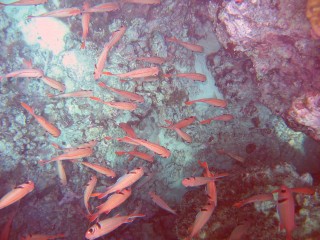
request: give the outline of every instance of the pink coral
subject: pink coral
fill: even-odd
[[[320,139],[320,92],[316,92],[312,91],[314,92],[308,92],[304,95],[303,96],[296,99],[292,102],[292,105],[288,113],[296,122],[309,128],[311,131],[310,135],[316,140],[319,141]]]

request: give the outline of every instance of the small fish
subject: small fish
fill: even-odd
[[[61,18],[75,16],[81,13],[81,10],[78,8],[63,8],[65,9],[60,9],[52,11],[36,16],[28,16],[28,18],[45,17],[54,17]]]
[[[90,168],[108,177],[114,178],[115,176],[116,178],[116,173],[111,169],[100,165],[87,162],[80,162],[80,161],[78,162],[85,166]]]
[[[37,121],[42,127],[54,137],[59,137],[61,133],[61,131],[55,126],[46,120],[46,119],[39,115],[37,115],[34,113],[34,109],[30,107],[30,106],[23,102],[21,102],[21,106],[29,112]]]
[[[136,143],[145,147],[154,152],[162,157],[167,158],[169,158],[171,154],[171,152],[167,149],[157,144],[150,142],[149,141],[137,138],[131,138],[127,136],[125,138]]]
[[[138,151],[134,150],[136,151],[118,151],[114,152],[119,156],[123,156],[121,155],[127,154],[132,156],[137,157],[144,160],[149,161],[147,162],[153,163],[154,159],[154,157],[146,153]]]
[[[204,185],[208,183],[216,180],[216,177],[187,177],[189,178],[185,178],[182,180],[182,184],[186,187],[192,187]]]
[[[208,196],[208,201],[212,201],[214,204],[216,208],[217,204],[217,192],[216,188],[215,181],[210,181],[209,183],[208,181],[206,188],[206,192]],[[198,163],[203,169],[204,167],[204,172],[203,176],[206,177],[210,178],[214,177],[214,174],[210,172],[207,162],[202,162],[199,160],[198,159]]]
[[[97,207],[98,211],[89,216],[89,221],[92,222],[96,219],[103,213],[107,214],[114,209],[119,206],[127,200],[131,195],[131,188],[127,188],[117,192],[108,197],[107,201]]]
[[[91,90],[80,90],[82,91],[68,92],[70,93],[58,94],[59,95],[48,94],[48,97],[51,98],[67,98],[71,97],[80,98],[85,97],[83,98],[93,97],[93,91]]]
[[[144,4],[160,4],[161,2],[161,0],[122,0],[122,2],[129,3]]]
[[[89,200],[92,193],[96,185],[97,181],[97,177],[93,175],[94,176],[91,176],[89,181],[86,186],[84,193],[84,204],[88,214],[91,215],[91,213],[89,209]]]
[[[39,163],[42,165],[55,161],[62,160],[70,160],[82,158],[91,156],[93,153],[93,149],[91,148],[80,148],[82,149],[77,149],[70,151],[64,153],[60,155],[49,160],[39,160]]]
[[[65,236],[64,234],[50,235],[34,234],[28,234],[27,236],[23,237],[21,237],[21,240],[51,240],[59,238],[64,238]]]
[[[122,110],[126,110],[131,111],[135,110],[137,107],[138,106],[134,103],[130,102],[110,102],[112,101],[107,102],[102,100],[102,99],[95,97],[90,97],[90,99],[95,101],[100,102],[108,106]]]
[[[188,143],[191,143],[192,141],[192,140],[191,136],[187,134],[187,133],[183,131],[179,128],[175,128],[172,130],[175,130],[178,135],[184,140]]]
[[[100,78],[108,55],[110,48],[108,44],[109,43],[105,44],[104,48],[98,59],[98,61],[96,65],[95,66],[94,75],[94,79],[96,80]]]
[[[166,60],[165,58],[159,57],[137,57],[139,58],[135,58],[137,59],[135,60],[142,61],[154,64],[159,64],[159,65],[163,64]]]
[[[83,3],[82,12],[82,31],[83,29],[82,36],[82,40],[81,49],[84,49],[85,47],[87,36],[89,32],[89,26],[91,15],[90,13],[86,12],[89,8],[90,10],[90,6],[89,2],[85,2]]]
[[[210,124],[212,120],[213,121],[230,121],[234,119],[233,115],[229,114],[225,114],[218,116],[214,117],[201,121],[200,120],[200,124]]]
[[[114,192],[120,191],[131,186],[132,185],[137,181],[144,175],[144,171],[142,167],[138,167],[132,170],[128,173],[119,178],[116,183],[107,188],[107,190],[106,192],[99,195],[98,198],[100,199],[105,197]]]
[[[119,127],[126,132],[127,136],[134,138],[136,138],[136,135],[133,128],[127,123],[121,123],[120,122]]]
[[[135,141],[128,138],[128,136],[124,136],[126,137],[120,138],[115,139],[119,142],[123,142],[131,144],[137,146],[139,146],[139,143],[135,142]]]
[[[120,25],[120,28],[112,33],[111,38],[110,38],[108,43],[107,44],[110,49],[118,42],[119,42],[121,38],[122,38],[125,33],[126,29],[127,29],[126,26],[122,25],[121,27]]]
[[[42,76],[41,78],[44,83],[57,90],[61,92],[64,92],[65,90],[65,85],[53,79],[46,76]]]
[[[34,190],[34,183],[31,181],[26,182],[28,183],[24,183],[16,187],[5,195],[0,199],[0,209],[2,209],[18,201],[23,198],[23,197],[29,193]]]
[[[244,237],[247,233],[248,229],[250,228],[250,224],[249,222],[245,222],[245,223],[239,225],[235,227],[228,239],[229,240],[240,240],[244,239]]]
[[[7,3],[0,3],[0,5],[11,6],[22,6],[37,5],[47,3],[48,0],[18,0],[18,1],[11,3],[5,4]]]
[[[12,72],[9,73],[3,76],[0,76],[0,81],[4,78],[40,78],[44,76],[43,70],[37,69],[27,68],[29,69],[23,69]]]
[[[56,161],[57,170],[60,181],[63,186],[66,186],[67,184],[67,179],[65,171],[63,165],[62,161]]]
[[[175,215],[177,215],[177,213],[171,208],[169,206],[159,195],[155,194],[155,192],[149,192],[149,194],[153,201],[155,203],[161,208]]]
[[[103,220],[98,222],[89,228],[86,233],[85,236],[86,239],[93,240],[105,235],[113,231],[123,224],[132,222],[135,218],[139,217],[143,217],[146,215],[142,214],[136,214],[134,213],[127,216],[121,216],[117,215],[113,217],[109,218]]]
[[[119,4],[116,2],[107,2],[109,3],[104,3],[97,5],[94,6],[87,9],[83,9],[82,13],[96,13],[109,12],[117,10],[121,9],[120,8]]]
[[[240,201],[232,205],[235,207],[237,207],[239,208],[247,204],[255,202],[266,201],[273,201],[274,199],[273,194],[269,193],[270,194],[263,194],[255,195],[246,199]]]
[[[217,153],[222,154],[224,154],[228,156],[233,159],[242,163],[244,163],[245,159],[242,157],[237,155],[230,152],[228,152],[223,149],[219,149],[218,148]]]
[[[182,46],[192,51],[197,52],[203,52],[204,50],[204,48],[202,46],[186,42],[180,40],[175,37],[171,37],[173,38],[166,38],[166,41],[171,42],[177,43]]]
[[[165,121],[170,125],[164,128],[167,128],[172,129],[177,128],[182,129],[180,128],[184,128],[192,124],[196,119],[196,117],[195,116],[192,116],[188,117],[174,124],[170,121],[166,120]]]
[[[191,229],[189,237],[186,239],[190,239],[190,240],[199,233],[199,232],[208,221],[210,218],[215,208],[215,206],[212,202],[208,201],[205,206],[203,206],[196,216],[196,217],[195,221],[191,227]]]
[[[141,103],[145,102],[143,96],[140,95],[135,93],[123,90],[122,90],[108,86],[104,83],[103,82],[99,82],[99,86],[107,89],[122,96],[123,97],[128,99],[134,101]]]
[[[166,78],[169,77],[174,77],[185,78],[197,81],[204,82],[207,80],[206,75],[198,73],[181,73],[177,74],[166,74],[162,75]]]
[[[196,100],[188,101],[185,102],[186,105],[191,105],[195,103],[200,102],[206,103],[214,106],[219,107],[225,108],[227,106],[227,102],[225,100],[212,98],[203,98],[205,99],[200,99]]]
[[[120,74],[114,74],[106,71],[102,73],[109,76],[115,76],[121,78],[140,78],[144,77],[157,76],[159,73],[159,68],[157,67],[150,67],[148,68],[142,68],[131,71],[126,73]]]

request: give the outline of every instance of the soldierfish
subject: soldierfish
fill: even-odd
[[[54,79],[50,78],[46,76],[42,76],[41,78],[44,83],[57,90],[61,92],[64,92],[65,90],[65,85],[59,82]]]
[[[185,178],[182,180],[182,184],[186,187],[192,187],[204,185],[212,181],[215,181],[216,179],[216,177],[187,177],[189,178]]]
[[[46,3],[49,0],[18,0],[18,1],[11,3],[5,4],[7,3],[0,3],[0,7],[1,5],[10,6],[22,6],[37,5]]]
[[[12,72],[9,73],[3,76],[0,76],[0,81],[4,78],[40,78],[44,76],[44,74],[42,70],[38,69],[29,68],[27,69],[23,69]]]
[[[149,192],[149,194],[153,201],[155,203],[161,208],[171,213],[176,215],[177,213],[171,208],[169,206],[159,195],[155,194],[155,192]]]
[[[143,176],[144,172],[143,168],[141,167],[139,167],[132,170],[128,173],[119,178],[116,183],[109,187],[108,187],[106,192],[99,195],[98,198],[100,199],[105,197],[114,192],[120,191],[128,187],[129,187],[137,181]]]
[[[56,161],[56,165],[58,174],[58,176],[62,185],[65,186],[67,185],[67,179],[65,171],[63,165],[62,161]]]
[[[107,46],[111,49],[118,41],[119,43],[119,41],[125,33],[126,29],[126,26],[122,25],[121,27],[120,25],[120,28],[113,32],[110,38],[108,44],[107,42]]]
[[[50,235],[34,234],[28,234],[27,236],[23,237],[21,237],[21,240],[51,240],[59,238],[64,238],[65,236],[64,234]]]
[[[75,16],[81,13],[81,10],[79,8],[75,8],[69,8],[59,9],[45,13],[42,14],[37,16],[28,16],[28,18],[45,17],[54,17],[61,18]]]
[[[82,12],[82,31],[83,29],[82,36],[82,40],[81,49],[84,49],[85,47],[87,36],[89,32],[89,26],[91,15],[90,13],[86,12],[90,7],[90,6],[89,2],[85,2],[83,3]]]
[[[177,43],[182,46],[192,51],[197,52],[203,52],[204,50],[204,48],[202,46],[186,42],[180,40],[175,37],[171,37],[173,38],[166,38],[166,41],[171,42]]]
[[[134,101],[141,103],[145,102],[143,96],[140,95],[133,92],[129,92],[129,91],[122,90],[108,86],[105,83],[101,82],[98,85],[101,87],[105,88],[109,90],[122,96],[123,97],[128,99]]]
[[[105,219],[96,223],[88,229],[85,235],[86,239],[93,240],[105,235],[111,232],[116,229],[123,224],[126,223],[132,222],[135,218],[139,217],[143,217],[146,215],[142,214],[137,214],[133,213],[133,214],[126,216],[121,216],[117,215],[113,217]]]
[[[135,151],[116,151],[115,153],[119,156],[126,154],[130,155],[134,157],[138,157],[139,158],[147,161],[152,163],[154,161],[154,157],[146,153],[134,150]]]
[[[234,119],[233,115],[229,114],[222,114],[224,115],[220,115],[215,117],[209,118],[205,120],[200,121],[200,124],[210,124],[212,120],[213,121],[230,121]]]
[[[165,74],[162,76],[167,77],[174,77],[185,78],[197,81],[204,82],[207,80],[206,75],[198,73],[179,73],[177,74]]]
[[[82,13],[96,13],[109,12],[117,10],[120,8],[119,4],[116,2],[106,2],[108,3],[104,3],[97,5],[96,5],[87,9],[83,9]]]
[[[37,115],[34,113],[34,109],[30,107],[30,106],[23,102],[21,102],[21,106],[27,110],[37,121],[40,125],[54,137],[59,137],[61,133],[61,131],[55,126],[46,120],[46,119],[39,115]]]
[[[216,186],[214,181],[210,181],[209,183],[208,181],[206,188],[206,192],[208,196],[208,201],[212,201],[214,204],[216,208],[217,204],[217,193]],[[198,159],[198,163],[203,169],[204,167],[204,171],[203,176],[206,177],[210,178],[214,177],[214,174],[210,172],[207,162],[202,162],[199,160]]]
[[[29,193],[34,190],[34,183],[31,181],[26,182],[28,183],[24,183],[16,187],[5,195],[0,199],[0,209],[2,209],[18,201],[23,198],[23,197]]]
[[[176,128],[180,128],[178,129],[184,128],[192,124],[196,119],[196,117],[195,116],[191,116],[186,118],[185,118],[174,124],[174,123],[168,120],[164,120],[170,125],[168,126],[162,126],[162,127],[171,129]]]
[[[133,128],[127,123],[119,123],[119,127],[126,132],[127,136],[134,138],[136,138],[136,135]]]
[[[213,98],[203,98],[205,99],[200,99],[196,100],[188,101],[185,102],[186,105],[191,105],[195,103],[200,102],[206,103],[214,106],[219,107],[225,108],[227,106],[227,102],[225,100]]]
[[[159,57],[137,57],[139,58],[135,58],[137,59],[135,60],[142,61],[155,64],[160,64],[160,65],[164,63],[166,60],[165,58]]]
[[[255,195],[246,199],[240,201],[232,205],[235,207],[237,207],[239,208],[249,203],[257,202],[262,201],[273,201],[274,199],[273,194],[269,193],[270,194],[263,194]]]
[[[215,206],[213,202],[208,201],[205,206],[203,206],[196,216],[195,222],[193,223],[189,237],[186,239],[190,240],[199,233],[199,232],[202,228],[207,222],[210,218],[215,208]]]
[[[50,94],[48,94],[48,97],[51,98],[67,98],[71,97],[80,98],[85,97],[83,98],[92,97],[93,95],[93,91],[91,90],[81,90],[79,91],[72,92],[61,94],[56,95]]]
[[[178,135],[184,140],[188,143],[191,143],[192,141],[192,139],[190,135],[183,131],[179,128],[175,128],[172,130],[175,130]]]
[[[98,211],[89,216],[89,221],[92,222],[96,219],[103,213],[107,214],[114,209],[119,206],[127,200],[131,195],[131,188],[127,188],[117,192],[108,197],[107,201],[97,207]]]
[[[94,176],[91,176],[89,181],[86,186],[84,193],[84,204],[88,214],[90,215],[91,213],[89,209],[89,200],[94,189],[96,185],[97,181],[97,177],[93,175]]]
[[[108,72],[103,72],[103,74],[111,76],[115,76],[121,78],[140,78],[144,77],[157,76],[159,73],[159,68],[157,67],[151,67],[147,68],[142,68],[127,72],[128,73],[119,74],[115,74]]]
[[[131,138],[127,136],[125,138],[136,143],[145,147],[159,155],[165,158],[169,158],[171,154],[171,152],[167,149],[157,144],[150,142],[149,141],[137,138]]]
[[[60,160],[70,160],[77,159],[85,157],[88,157],[92,155],[93,153],[93,149],[91,148],[80,148],[82,149],[77,149],[70,151],[64,153],[60,155],[49,160],[39,160],[39,163],[42,165],[55,161]]]
[[[122,2],[129,3],[144,4],[160,4],[161,2],[161,0],[122,0]]]
[[[102,99],[95,97],[90,97],[90,99],[95,101],[100,102],[108,106],[122,110],[127,110],[132,111],[136,109],[137,107],[138,106],[134,103],[130,102],[119,102],[109,101],[107,102],[102,100]]]
[[[98,172],[108,177],[114,178],[116,175],[116,173],[111,169],[100,165],[87,162],[79,162],[81,161],[77,162],[96,171],[97,172]]]
[[[109,43],[105,44],[104,48],[98,59],[98,61],[96,65],[95,66],[94,75],[94,79],[96,80],[100,78],[108,55],[110,48],[108,44]]]

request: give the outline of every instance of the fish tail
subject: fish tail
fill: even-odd
[[[127,153],[124,151],[116,151],[115,153],[116,155],[121,156]]]
[[[101,82],[98,83],[98,84],[100,87],[107,88],[107,85],[105,83]]]
[[[109,76],[115,75],[114,74],[108,71],[106,71],[101,74],[103,74]]]
[[[34,109],[25,103],[23,102],[21,102],[22,107],[26,109],[31,115],[36,115],[34,113]]]
[[[83,49],[85,49],[86,45],[85,41],[83,41],[80,48]]]
[[[98,218],[99,215],[96,213],[94,214],[88,215],[87,218],[90,223],[94,221]]]
[[[129,215],[127,220],[128,222],[132,222],[135,218],[140,217],[145,217],[145,214],[133,213]]]
[[[195,102],[191,101],[186,101],[185,104],[187,105],[191,105]]]
[[[100,98],[96,97],[89,97],[90,99],[95,101],[102,102],[102,100]]]
[[[163,74],[164,79],[165,78],[168,78],[172,76],[172,74]]]
[[[198,164],[202,167],[206,169],[208,169],[208,165],[207,162],[203,161],[205,162],[201,162],[200,160],[198,160]]]

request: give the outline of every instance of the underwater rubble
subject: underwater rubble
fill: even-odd
[[[210,219],[193,239],[228,239],[235,226],[249,222],[242,239],[285,239],[286,233],[278,230],[279,220],[274,202],[255,203],[237,209],[233,204],[253,195],[272,192],[281,186],[314,188],[315,194],[310,196],[295,194],[295,219],[297,226],[293,233],[293,239],[318,240],[320,235],[320,211],[319,88],[319,41],[311,38],[310,29],[315,26],[308,22],[305,1],[278,0],[274,1],[255,0],[233,1],[185,1],[163,0],[156,5],[130,3],[131,0],[111,2],[114,9],[109,12],[91,12],[88,36],[82,39],[82,18],[86,13],[79,1],[48,1],[44,5],[16,7],[7,6],[0,8],[0,73],[0,124],[0,198],[22,183],[32,179],[36,187],[18,203],[0,210],[0,226],[4,226],[14,212],[10,239],[18,239],[29,234],[64,234],[65,239],[82,239],[96,223],[90,223],[83,198],[92,175],[98,178],[93,194],[102,193],[122,176],[133,175],[138,167],[143,167],[144,173],[132,186],[131,196],[120,207],[102,216],[99,221],[118,216],[138,216],[132,223],[124,224],[101,239],[186,239],[198,213],[208,200],[204,187],[185,188],[181,182],[185,177],[201,176],[202,169],[196,160],[206,161],[213,173],[227,172],[228,176],[215,180],[218,201]],[[109,87],[143,96],[144,101],[136,103],[137,109],[129,111],[109,107],[116,102],[123,102],[124,98]],[[116,76],[130,71],[156,66],[160,71],[156,77],[121,79]],[[6,78],[7,74],[31,65],[43,72],[40,77]],[[75,16],[60,19],[35,17],[46,12],[64,8],[75,8]],[[177,216],[158,207],[148,194],[155,191],[176,212]],[[42,117],[62,131],[56,136],[40,126]],[[100,78],[95,80],[94,73],[104,49],[107,56]],[[126,28],[124,34],[115,45],[107,46],[122,26]],[[63,84],[60,91],[47,85],[45,77]],[[183,73],[200,73],[200,81],[183,78]],[[165,60],[160,63],[149,63],[140,59],[157,56]],[[92,212],[103,200],[88,197]],[[192,101],[207,98],[215,98],[213,105]],[[154,158],[151,162],[135,157],[140,152]],[[62,167],[50,160],[61,162],[66,176],[57,169]],[[21,105],[23,102],[34,109],[34,113]],[[101,4],[101,1],[91,1],[90,5]],[[150,149],[151,143],[156,145],[154,153]],[[197,52],[195,46],[203,48],[203,52]],[[84,163],[97,164],[88,168]],[[168,156],[161,146],[171,152]],[[105,167],[97,172],[97,165]],[[106,174],[111,170],[116,176]],[[186,123],[193,116],[195,121]],[[135,147],[138,141],[142,146]]]

